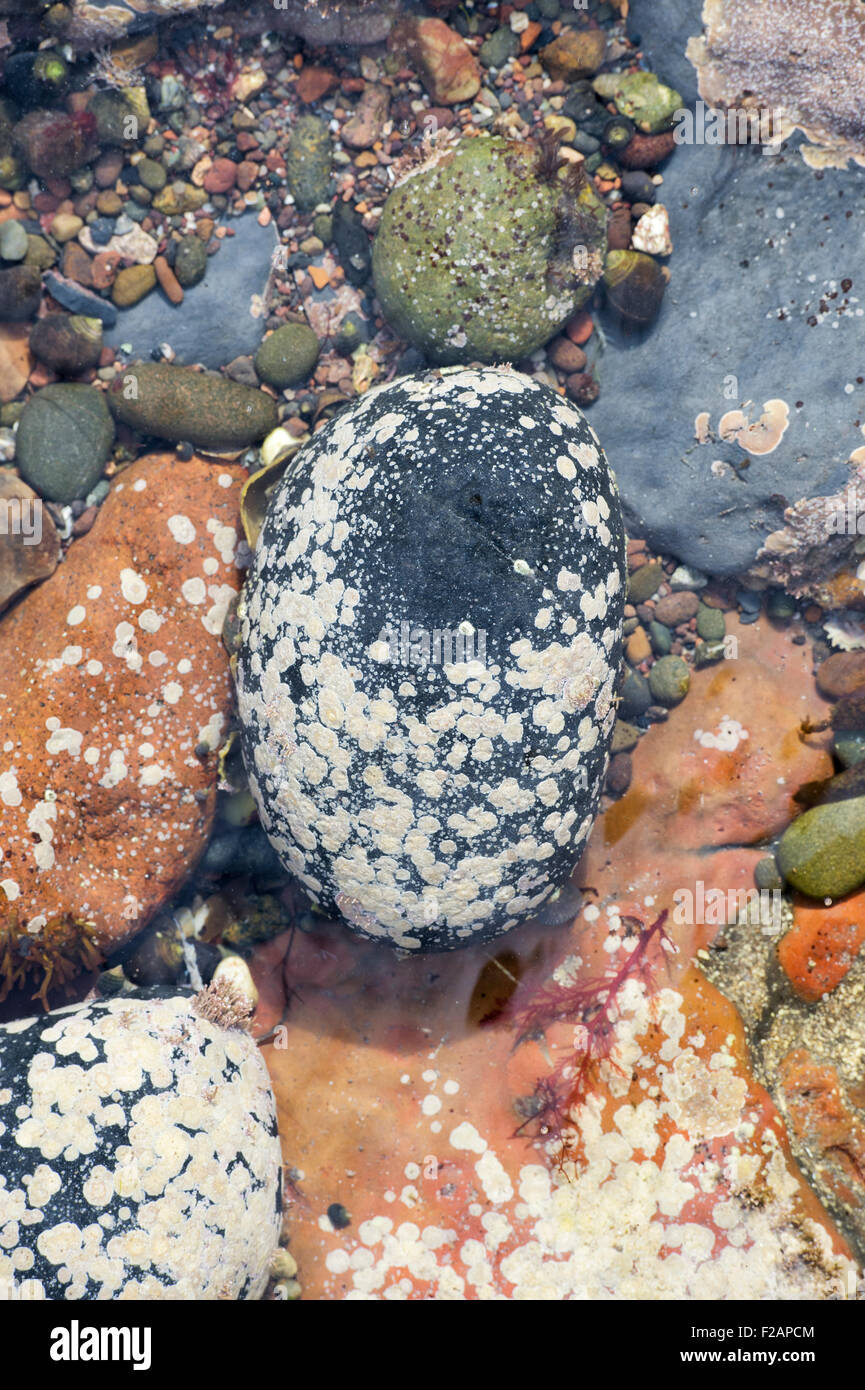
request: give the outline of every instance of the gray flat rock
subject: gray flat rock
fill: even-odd
[[[860,269],[865,219],[865,170],[815,172],[804,164],[793,140],[778,154],[766,155],[760,146],[682,145],[667,164],[659,198],[669,209],[674,247],[671,282],[660,317],[648,332],[628,336],[607,314],[602,321],[609,343],[597,362],[602,395],[588,413],[617,475],[630,529],[694,566],[719,575],[742,571],[753,562],[768,533],[782,526],[784,507],[804,498],[835,494],[850,478],[849,455],[864,443],[865,389],[858,378],[865,360],[865,278]],[[683,52],[689,35],[700,33],[700,0],[632,0],[630,28],[641,37],[647,64],[694,100],[697,80]],[[789,407],[789,425],[774,452],[751,456],[736,442],[717,439],[718,422],[726,411],[741,408],[756,422],[768,400],[783,400]],[[707,411],[712,433],[707,443],[697,444],[694,421]]]
[[[159,287],[131,309],[119,312],[116,326],[105,334],[105,343],[114,347],[131,343],[134,356],[146,359],[163,342],[171,345],[180,364],[200,363],[209,368],[219,368],[238,356],[255,353],[263,335],[266,317],[253,315],[253,296],[263,296],[271,271],[271,257],[279,242],[274,225],[262,227],[251,213],[228,223],[235,235],[224,240],[219,251],[209,258],[204,280],[185,291],[183,304],[172,305]]]

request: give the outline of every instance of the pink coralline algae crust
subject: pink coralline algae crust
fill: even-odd
[[[822,711],[806,651],[770,625],[731,626],[739,658],[696,674],[687,700],[644,736],[634,752],[634,788],[599,820],[575,877],[584,904],[569,928],[525,924],[491,947],[402,961],[332,925],[271,940],[252,961],[261,996],[257,1022],[277,1097],[289,1189],[288,1231],[305,1297],[331,1299],[826,1298],[841,1289],[850,1266],[845,1245],[791,1158],[781,1118],[750,1070],[742,1026],[734,1008],[690,962],[719,926],[684,920],[675,910],[677,889],[752,887],[758,844],[790,820],[796,787],[831,767],[826,751],[798,739],[799,722]],[[335,1201],[347,1208],[351,1225],[335,1230],[326,1212]]]
[[[704,37],[690,39],[687,53],[698,69],[700,94],[712,106],[753,108],[772,112],[775,133],[782,136],[798,127],[815,144],[803,148],[803,157],[811,165],[845,165],[849,158],[865,164],[865,118],[862,111],[865,88],[865,11],[858,0],[743,0],[706,0],[703,11]]]
[[[52,960],[52,934],[63,930],[66,953],[73,950],[73,922],[103,951],[134,935],[182,881],[209,834],[216,798],[216,751],[222,740],[231,708],[230,677],[220,633],[227,604],[238,588],[239,490],[246,473],[240,467],[194,458],[184,463],[169,453],[144,457],[120,475],[89,534],[77,542],[55,574],[4,618],[0,635],[0,954],[7,987],[15,973],[28,973],[41,984],[40,963]]]

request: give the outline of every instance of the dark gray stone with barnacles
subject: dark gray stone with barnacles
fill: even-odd
[[[280,1150],[273,1097],[264,1063],[249,1033],[198,1016],[189,997],[145,991],[109,1000],[103,999],[0,1025],[0,1298],[63,1299],[254,1299],[263,1293],[280,1228]]]
[[[455,368],[412,376],[369,392],[330,422],[295,458],[270,505],[244,595],[237,683],[244,755],[264,828],[283,861],[321,907],[368,935],[405,949],[444,949],[497,935],[548,906],[580,857],[596,812],[614,719],[625,575],[624,541],[615,486],[597,439],[581,413],[546,387],[508,368]]]

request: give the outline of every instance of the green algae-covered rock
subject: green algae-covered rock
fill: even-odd
[[[306,379],[318,358],[320,347],[316,334],[307,325],[299,323],[285,323],[266,338],[256,352],[254,360],[255,369],[261,380],[278,389],[288,387]]]
[[[778,847],[777,856],[779,867],[786,881],[811,898],[840,897],[856,888],[865,881],[865,797],[855,797],[812,808],[796,819],[785,832]]]
[[[34,394],[24,407],[18,426],[16,445],[16,461],[21,477],[43,497],[50,501],[65,504],[86,496],[100,478],[114,441],[114,426],[102,392],[87,384],[58,383],[47,385]]]
[[[113,381],[109,394],[109,404],[115,418],[140,432],[175,442],[186,441],[203,448],[222,450],[239,449],[259,440],[277,425],[277,411],[275,401],[267,394],[216,374],[200,373],[188,368],[162,363],[146,363],[128,367]]]
[[[666,707],[672,707],[680,703],[687,693],[690,685],[690,668],[679,656],[668,655],[661,658],[655,662],[649,673],[649,686],[653,699]]]
[[[641,132],[648,133],[658,133],[670,127],[677,111],[683,108],[683,101],[679,92],[662,81],[656,74],[642,71],[620,74],[604,74],[594,80],[593,87],[604,100],[612,99],[620,113],[630,118]]]
[[[204,277],[207,267],[208,258],[205,244],[197,235],[190,235],[182,238],[178,244],[174,264],[174,272],[182,288],[189,288],[199,283]]]
[[[601,272],[606,244],[606,210],[582,174],[551,169],[535,144],[497,136],[466,139],[445,147],[399,182],[387,199],[373,247],[373,274],[377,296],[392,327],[437,363],[513,361],[525,356],[550,339],[588,298]]]
[[[286,155],[286,178],[289,189],[300,211],[310,211],[318,204],[327,200],[330,183],[332,146],[327,123],[314,116],[305,114],[294,123]]]

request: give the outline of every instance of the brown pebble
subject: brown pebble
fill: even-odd
[[[90,506],[74,521],[72,528],[72,534],[77,537],[83,536],[89,532],[95,522],[99,509],[95,506]]]
[[[655,606],[654,616],[657,621],[669,627],[676,627],[694,617],[699,609],[699,599],[693,591],[682,591],[669,594],[659,600]]]
[[[600,388],[597,382],[590,373],[574,373],[566,378],[566,390],[571,399],[580,404],[588,404],[597,399],[600,393]]]
[[[88,288],[93,286],[93,263],[88,253],[77,242],[71,241],[65,245],[63,256],[62,271],[65,276]]]
[[[117,251],[102,251],[95,256],[92,263],[92,286],[96,289],[108,289],[113,285],[121,258]]]
[[[606,788],[613,795],[622,795],[629,787],[632,776],[632,760],[630,754],[626,752],[621,752],[614,755],[609,764],[606,780]]]
[[[173,271],[164,256],[157,255],[153,263],[159,285],[172,304],[178,305],[183,302],[184,292]]]
[[[865,649],[846,652],[839,652],[830,656],[819,666],[816,677],[818,689],[831,700],[843,698],[865,687]]]
[[[562,337],[555,340],[548,350],[548,355],[555,366],[568,373],[579,373],[583,371],[587,361],[586,353],[577,345],[573,343],[566,337]]]

